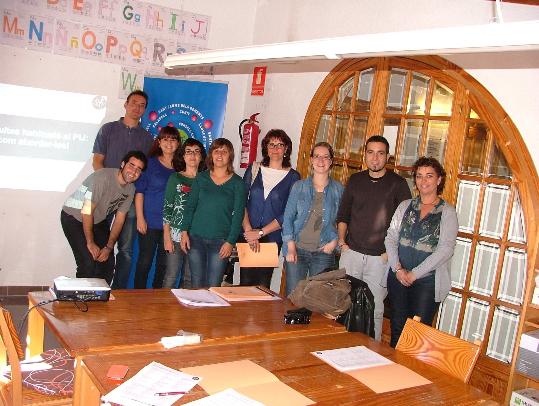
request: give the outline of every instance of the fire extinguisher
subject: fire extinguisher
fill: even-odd
[[[257,153],[258,138],[260,130],[256,117],[259,113],[252,114],[249,119],[243,119],[239,125],[239,135],[242,143],[240,164],[240,168],[247,168],[249,164],[255,161]]]

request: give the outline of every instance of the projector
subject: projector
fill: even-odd
[[[58,300],[63,301],[108,301],[110,296],[110,288],[104,279],[94,278],[60,278],[55,280],[53,290]]]

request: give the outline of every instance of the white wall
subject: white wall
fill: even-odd
[[[40,192],[0,189],[0,285],[36,285],[49,284],[53,278],[59,275],[75,276],[75,265],[72,253],[62,232],[59,220],[60,210],[65,199],[91,171],[90,160],[77,179],[73,181],[65,192]],[[120,66],[116,65],[44,53],[0,45],[2,64],[0,71],[0,83],[3,83],[108,96],[108,107],[104,122],[116,120],[124,113],[123,100],[118,98],[120,74]],[[173,0],[148,0],[153,3],[211,16],[211,28],[208,45],[209,49],[229,46],[244,46],[252,43],[256,2],[208,0],[200,1],[186,0],[179,3]],[[237,124],[243,115],[245,90],[247,86],[246,75],[220,75],[216,80],[228,82],[229,86],[228,102],[224,126],[224,135],[232,139],[238,146]],[[40,167],[35,167],[35,176],[40,177]],[[229,17],[233,9],[235,19]],[[10,176],[1,172],[0,176]],[[89,160],[91,151],[87,151]]]
[[[245,45],[366,33],[488,23],[493,17],[493,2],[482,0],[415,0],[409,3],[398,0],[371,1],[333,0],[266,0],[250,1],[232,0],[224,1],[214,0],[194,1],[152,0],[156,3],[212,16],[209,45],[212,49]],[[23,285],[46,284],[57,275],[74,275],[74,262],[59,223],[59,212],[66,195],[82,180],[77,178],[66,193],[31,192],[0,190],[0,285]],[[242,119],[255,112],[260,112],[262,133],[272,128],[285,128],[294,142],[294,163],[304,117],[313,94],[335,63],[331,62],[268,65],[267,92],[263,97],[250,97],[250,73],[253,67],[222,67],[215,70],[214,80],[229,82],[229,94],[223,134],[233,141],[237,152],[239,145],[237,126]],[[0,46],[1,57],[0,82],[109,96],[109,107],[104,121],[116,120],[123,112],[123,100],[117,99],[119,66]],[[448,59],[466,69],[496,97],[520,130],[537,168],[539,164],[538,116],[539,103],[530,90],[535,90],[539,81],[539,62],[538,53],[513,55],[473,56],[452,56]],[[539,7],[502,3],[504,21],[539,19]],[[88,164],[81,179],[91,170]],[[34,171],[39,177],[39,167]]]

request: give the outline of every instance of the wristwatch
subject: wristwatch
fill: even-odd
[[[264,232],[261,228],[258,233],[260,237],[264,236],[265,233]]]

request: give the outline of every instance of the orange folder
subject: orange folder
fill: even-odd
[[[278,249],[277,244],[273,242],[274,243],[260,243],[260,251],[256,252],[252,251],[248,243],[237,243],[236,245],[238,253],[239,261],[241,267],[272,267],[274,268],[279,266]]]

